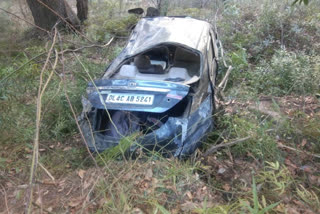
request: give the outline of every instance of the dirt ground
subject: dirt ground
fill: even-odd
[[[133,200],[138,199],[140,194],[155,194],[162,199],[164,206],[171,207],[172,213],[187,213],[206,204],[209,207],[224,204],[228,204],[251,191],[252,177],[252,172],[258,173],[266,168],[259,160],[244,158],[235,158],[232,154],[227,152],[225,159],[214,153],[205,158],[198,158],[201,164],[200,169],[194,171],[191,178],[184,185],[175,184],[168,180],[161,180],[161,170],[178,161],[173,159],[166,162],[160,161],[146,163],[142,161],[117,162],[113,163],[120,169],[115,180],[102,168],[96,168],[80,169],[59,177],[40,167],[38,169],[38,175],[36,184],[34,184],[33,203],[35,213],[91,213],[104,206],[107,200],[115,200],[111,193],[113,189],[109,187],[97,192],[97,186],[104,182],[113,182],[114,191],[123,185],[130,185],[129,191]],[[230,102],[225,108],[225,114],[234,114],[245,109],[252,111],[259,111],[263,114],[269,115],[276,120],[280,120],[284,116],[294,119],[295,113],[303,111],[309,117],[320,116],[320,106],[318,100],[312,97],[294,97],[288,96],[280,98],[261,97],[259,102],[252,102],[242,103],[235,101]],[[278,139],[279,146],[285,155],[284,164],[288,171],[288,175],[294,179],[302,180],[306,189],[310,185],[320,188],[320,168],[319,157],[314,156],[306,139],[302,141],[297,148],[287,147],[285,141]],[[21,181],[15,178],[20,176],[13,174],[7,175],[1,175],[0,213],[23,213],[26,205],[26,194],[29,190],[27,178]],[[285,208],[290,213],[315,213],[307,205],[296,198],[289,191],[276,198],[282,202],[277,208],[280,214]],[[146,213],[150,212],[150,207],[138,201],[130,213]],[[159,193],[155,190],[159,187],[160,183],[171,191]],[[266,191],[265,189],[258,185],[258,191]],[[132,168],[123,167],[124,163]]]

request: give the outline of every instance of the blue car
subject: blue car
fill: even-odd
[[[186,157],[193,153],[200,144],[202,139],[213,129],[214,93],[217,70],[217,39],[213,27],[207,22],[187,17],[147,17],[141,19],[134,28],[126,46],[116,59],[109,65],[101,79],[88,83],[87,97],[83,99],[83,112],[80,119],[80,124],[89,149],[94,152],[100,152],[118,145],[122,138],[138,133],[135,143],[131,145],[129,150],[134,151],[138,148],[151,151],[158,151],[166,155],[177,157]]]

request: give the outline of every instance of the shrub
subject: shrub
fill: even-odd
[[[272,2],[263,0],[257,1],[248,0],[239,2],[240,1],[230,1],[226,1],[221,14],[218,18],[217,25],[221,35],[220,36],[227,50],[232,51],[236,51],[239,44],[248,51],[248,58],[250,62],[257,62],[263,59],[270,59],[278,48],[285,47],[290,51],[303,51],[308,54],[312,54],[314,52],[318,54],[320,49],[320,37],[319,31],[320,27],[319,16],[317,11],[319,7],[319,2],[314,1],[308,6],[293,6],[287,2]]]
[[[297,94],[307,94],[312,95],[319,91],[320,75],[319,56],[309,56],[301,52],[297,54],[295,53],[281,50],[276,52],[276,53],[269,62],[263,60],[258,66],[253,74],[250,83],[260,92],[258,93],[277,95],[282,95],[294,93]]]
[[[107,32],[115,36],[127,36],[130,34],[131,30],[135,25],[138,21],[138,17],[134,15],[132,15],[118,19],[111,20],[107,21],[101,29],[103,32],[104,30]]]

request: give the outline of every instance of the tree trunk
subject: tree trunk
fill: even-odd
[[[68,23],[76,28],[80,28],[80,22],[76,15],[72,10],[71,8],[65,0],[26,0],[31,11],[34,19],[35,24],[40,27],[47,30],[51,30],[54,25],[58,22],[60,22],[59,25],[66,26]]]
[[[166,16],[168,11],[169,5],[169,1],[167,0],[157,0],[157,8],[159,11],[161,16]]]
[[[88,17],[88,0],[77,0],[77,15],[79,19],[81,22],[82,24]]]

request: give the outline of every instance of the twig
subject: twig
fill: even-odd
[[[45,91],[45,90],[47,87],[53,75],[57,65],[58,61],[58,54],[57,50],[55,50],[55,54],[56,58],[51,72],[48,78],[43,87],[43,90],[41,92],[40,97],[42,97]]]
[[[52,180],[53,181],[55,181],[55,179],[49,171],[39,162],[38,165],[39,163],[39,165],[46,173]]]
[[[215,88],[215,100],[217,103],[221,103],[222,102],[218,99],[217,95],[220,94],[220,96],[224,101],[224,97],[223,92],[225,89],[227,85],[229,78],[231,72],[233,68],[230,64],[230,66],[228,66],[225,60],[223,46],[219,37],[216,22],[217,24],[217,15],[219,10],[218,8],[215,14],[215,21],[214,25],[215,31],[217,37],[217,41],[219,45],[220,53],[220,58],[219,55],[219,50],[217,55],[217,59],[218,61],[221,57],[223,63],[225,67],[228,67],[228,69],[225,75],[220,83],[219,83],[218,87]]]
[[[87,200],[89,201],[87,202],[91,202],[88,200],[90,197],[88,196],[90,196],[96,186],[100,181],[100,176],[102,175],[99,175],[96,179],[95,183],[94,183],[86,195],[86,200],[83,201],[82,205],[81,214],[83,213],[86,207],[86,204]]]
[[[278,147],[282,148],[286,148],[286,149],[300,153],[304,153],[311,156],[316,158],[320,158],[320,155],[317,154],[313,154],[309,152],[305,151],[304,151],[290,147],[282,144],[283,143],[278,142]]]
[[[53,214],[53,212],[51,212],[48,210],[44,208],[43,208],[37,204],[33,202],[32,203],[32,204],[40,209],[42,209],[46,212],[50,214]]]
[[[205,154],[204,153],[203,157],[206,157],[211,154],[216,150],[224,147],[229,147],[234,145],[237,144],[241,143],[251,138],[252,137],[246,137],[244,138],[238,139],[234,141],[229,143],[216,145],[211,147],[211,148],[207,150]]]
[[[3,190],[2,190],[4,194],[5,203],[6,209],[8,214],[10,214],[9,209],[7,197],[7,194],[5,188],[1,185]]]
[[[233,68],[231,67],[233,66],[229,66],[229,67],[223,79],[219,84],[218,87],[219,92],[221,90],[222,92],[225,87],[228,80],[228,78]]]
[[[92,47],[104,48],[110,45],[111,43],[114,39],[114,37],[112,37],[109,41],[109,42],[104,45],[99,45],[95,44],[81,47],[76,49],[66,49],[62,51],[59,52],[59,54],[62,54],[70,52],[77,52],[86,48],[94,48]]]
[[[33,188],[33,184],[35,179],[35,173],[37,168],[39,155],[39,144],[40,128],[41,116],[42,100],[42,96],[48,84],[48,80],[50,81],[51,78],[50,75],[48,79],[43,88],[43,75],[46,69],[48,64],[56,42],[57,33],[57,29],[55,27],[55,31],[52,44],[50,48],[47,56],[46,61],[40,73],[40,77],[39,84],[37,101],[36,116],[36,128],[34,141],[33,150],[32,162],[30,171],[29,191],[28,202],[26,208],[26,213],[30,214],[32,211]],[[55,57],[58,57],[57,53]]]
[[[67,84],[65,71],[64,66],[64,51],[61,52],[61,57],[62,69],[63,77],[60,77],[62,81],[64,90],[64,93],[71,111],[75,121],[78,129],[80,133],[82,139],[84,140],[86,148],[90,156],[94,163],[96,168],[98,168],[98,165],[95,159],[90,151],[90,150],[88,147],[88,143],[87,143],[81,128],[80,125],[77,120],[77,116],[75,112],[72,104],[70,100],[69,96],[67,92],[67,89],[66,84]],[[63,48],[61,44],[61,39],[60,34],[58,34],[60,43],[60,47]]]

